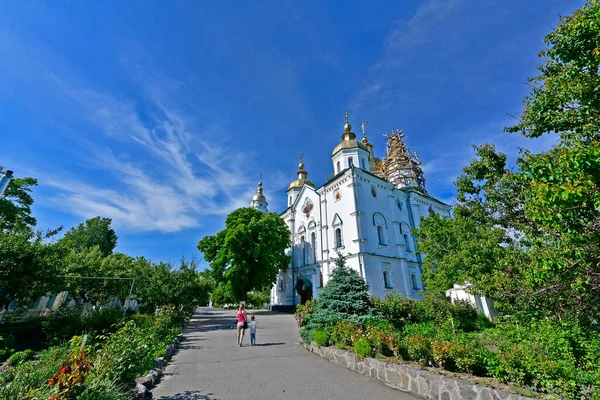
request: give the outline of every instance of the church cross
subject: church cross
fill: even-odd
[[[368,124],[367,122],[363,121],[362,120],[360,127],[361,130],[363,134],[363,136],[366,136],[365,129]]]
[[[346,123],[349,123],[349,116],[351,113],[350,111],[346,111],[344,119]]]

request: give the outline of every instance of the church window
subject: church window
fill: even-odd
[[[339,189],[338,189],[334,192],[334,197],[336,202],[337,201],[341,199],[341,193]]]
[[[429,211],[429,215],[433,214],[434,212],[433,208],[431,207],[433,206],[429,206],[428,213]]]
[[[342,232],[341,228],[336,228],[335,231],[335,248],[343,247],[342,246]]]
[[[283,276],[280,275],[278,279],[278,290],[280,291],[284,291],[285,289],[285,281],[283,277]]]
[[[348,163],[349,167],[354,167],[354,165],[353,158],[351,157],[349,158],[348,159]]]
[[[397,199],[396,203],[399,210],[402,211],[402,204],[400,199]]]
[[[339,160],[337,163],[337,172],[338,174],[341,170],[341,164]]]
[[[306,253],[305,238],[303,235],[301,238],[301,244],[300,242],[301,248],[302,259],[301,266],[306,264]]]
[[[383,271],[383,275],[384,287],[385,289],[389,289],[392,288],[391,283],[389,277],[389,271]]]
[[[312,232],[311,235],[311,247],[312,251],[313,263],[316,263],[316,236],[315,232]]]
[[[377,190],[375,186],[373,185],[371,185],[371,193],[373,197],[376,197],[377,195]]]
[[[289,199],[289,204],[291,207],[292,203],[292,196],[290,196]]]
[[[384,230],[383,226],[379,225],[377,227],[378,241],[380,245],[385,245]]]
[[[409,238],[407,234],[404,234],[403,237],[404,237],[405,251],[407,252],[411,252],[411,250]]]
[[[416,276],[417,275],[413,273],[412,275],[411,273],[411,278],[413,289],[414,290],[419,290],[420,288],[418,280]]]
[[[361,159],[362,164],[362,168],[365,169],[366,169],[366,163],[364,158]]]

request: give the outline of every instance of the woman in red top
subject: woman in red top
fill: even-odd
[[[237,312],[237,344],[240,348],[241,347],[245,331],[246,315],[245,308],[244,304],[240,304],[239,308]]]

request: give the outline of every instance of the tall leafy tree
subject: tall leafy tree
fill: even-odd
[[[245,302],[247,292],[254,290],[260,290],[274,284],[279,270],[286,270],[289,262],[289,257],[285,253],[286,249],[290,247],[290,233],[284,221],[275,213],[264,213],[252,208],[242,208],[230,213],[225,222],[225,229],[212,236],[207,236],[200,240],[198,247],[211,267],[212,275],[217,283],[227,283],[236,298]]]
[[[528,137],[536,137],[553,132],[559,136],[559,144],[547,153],[535,154],[526,151],[520,161],[519,179],[528,187],[524,203],[525,214],[539,227],[539,234],[533,237],[531,261],[526,277],[532,288],[532,301],[562,315],[586,315],[600,320],[600,90],[600,0],[588,0],[583,7],[569,16],[561,18],[556,29],[545,37],[547,48],[539,54],[545,61],[538,67],[540,74],[530,80],[533,91],[524,99],[525,106],[519,124],[506,129],[510,132],[519,132]]]
[[[116,247],[118,238],[111,226],[112,219],[98,216],[87,220],[76,227],[70,229],[61,240],[62,244],[72,249],[77,252],[87,251],[95,246],[98,246],[103,257],[105,257],[112,253]]]
[[[498,153],[489,144],[476,148],[477,158],[466,167],[457,182],[457,202],[454,220],[450,221],[431,216],[423,222],[417,234],[420,250],[427,254],[424,265],[425,284],[440,290],[452,280],[472,280],[480,290],[530,315],[557,315],[561,317],[576,317],[587,322],[600,319],[600,90],[599,70],[600,66],[600,0],[590,0],[571,16],[561,18],[556,29],[545,37],[547,48],[539,54],[545,61],[538,67],[540,74],[530,80],[532,91],[524,100],[525,108],[518,124],[504,130],[533,138],[550,133],[557,134],[558,144],[548,151],[536,154],[523,150],[514,171],[505,167],[506,157]],[[436,272],[445,273],[445,278],[435,276]]]
[[[11,232],[0,231],[0,309],[5,308],[15,299],[25,302],[55,289],[56,280],[64,255],[63,249],[58,245],[45,241],[41,234],[36,234],[28,230],[19,230]]]
[[[33,187],[37,185],[37,180],[31,177],[19,178],[14,177],[10,182],[6,190],[2,199],[0,199],[0,230],[12,230],[18,228],[25,228],[33,231],[36,224],[36,220],[31,214],[31,207],[34,202],[31,192]],[[0,165],[0,174],[4,174],[4,168]]]

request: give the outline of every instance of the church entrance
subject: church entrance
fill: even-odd
[[[301,304],[304,305],[307,301],[312,299],[313,290],[312,286],[312,282],[310,277],[298,277],[296,285],[296,289],[301,298]]]

